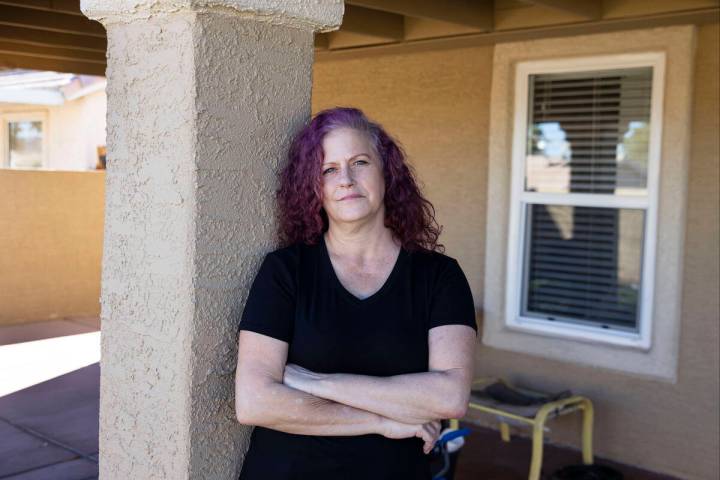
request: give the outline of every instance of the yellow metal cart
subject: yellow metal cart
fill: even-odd
[[[476,410],[496,416],[500,423],[500,430],[502,441],[510,442],[510,425],[527,426],[532,427],[532,454],[529,480],[539,480],[542,466],[545,424],[547,420],[581,410],[583,416],[582,439],[582,449],[583,463],[587,465],[593,464],[592,442],[594,413],[592,403],[588,398],[578,395],[569,395],[562,398],[552,399],[552,395],[511,386],[499,378],[482,378],[474,381],[469,407]],[[536,400],[532,405],[518,405],[501,402],[486,393],[486,388],[499,382],[509,389]],[[544,400],[550,398],[549,402]]]

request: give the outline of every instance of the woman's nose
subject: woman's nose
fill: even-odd
[[[354,180],[350,168],[341,168],[338,180],[342,185],[350,185],[354,184]]]

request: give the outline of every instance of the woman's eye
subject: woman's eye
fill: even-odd
[[[329,173],[334,170],[335,170],[335,167],[331,167],[322,171],[322,175],[325,175]],[[370,163],[366,160],[356,160],[354,163],[354,165],[363,164],[368,164]]]

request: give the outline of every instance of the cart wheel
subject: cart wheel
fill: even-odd
[[[564,467],[557,471],[551,476],[550,480],[623,480],[624,477],[622,473],[610,467],[597,465],[572,465]]]

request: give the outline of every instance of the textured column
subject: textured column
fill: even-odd
[[[251,430],[236,423],[233,405],[233,379],[236,359],[236,328],[249,286],[263,253],[274,247],[273,211],[277,169],[283,161],[292,134],[309,117],[313,54],[313,31],[329,31],[338,27],[343,13],[343,0],[164,0],[82,0],[82,12],[105,25],[108,36],[108,83],[106,203],[101,301],[102,343],[100,417],[100,474],[102,479],[236,479]]]

